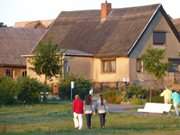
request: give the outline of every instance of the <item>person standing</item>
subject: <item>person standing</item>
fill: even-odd
[[[168,88],[166,87],[160,95],[160,96],[164,97],[164,103],[169,104],[171,103],[171,99],[172,91]]]
[[[79,129],[80,131],[82,129],[83,125],[83,102],[80,98],[79,95],[75,95],[75,98],[73,102],[73,114],[74,118],[73,119],[74,123],[74,127]]]
[[[100,124],[101,128],[104,128],[105,126],[106,118],[106,114],[108,111],[108,107],[106,103],[106,101],[103,97],[103,95],[100,95],[98,100],[97,101],[96,106],[97,112],[99,115],[100,120]]]
[[[86,119],[87,128],[90,129],[91,129],[91,118],[94,111],[94,107],[92,101],[92,96],[90,95],[86,96],[85,98],[84,113],[85,113]]]
[[[174,90],[173,91],[171,97],[173,101],[173,105],[175,109],[176,115],[179,116],[179,112],[178,107],[180,103],[180,96],[178,92]]]
[[[93,89],[92,87],[89,91],[89,95],[93,96]]]

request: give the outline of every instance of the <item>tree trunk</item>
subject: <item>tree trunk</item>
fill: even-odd
[[[47,84],[47,76],[45,74],[44,83],[45,84]]]
[[[149,102],[153,101],[152,100],[152,91],[153,90],[149,89]]]

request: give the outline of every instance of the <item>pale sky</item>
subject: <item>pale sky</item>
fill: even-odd
[[[61,11],[81,10],[96,9],[100,9],[100,4],[106,0],[0,0],[0,22],[3,22],[9,26],[13,26],[15,22],[20,21],[42,20],[49,19],[55,19]],[[161,3],[169,15],[174,18],[180,18],[180,0],[108,0],[108,2],[111,2],[113,8],[118,8],[135,6],[146,5],[150,4]]]

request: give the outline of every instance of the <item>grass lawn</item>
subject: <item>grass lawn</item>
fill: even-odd
[[[107,115],[107,124],[105,129],[99,129],[99,120],[97,115],[93,116],[92,121],[93,128],[89,130],[85,128],[85,118],[84,121],[84,129],[81,131],[75,130],[73,127],[72,115],[71,110],[71,105],[68,103],[63,103],[61,104],[35,105],[31,106],[25,106],[3,107],[0,108],[0,135],[180,135],[180,117],[176,117],[174,114],[170,115],[140,115],[136,113],[111,113]]]

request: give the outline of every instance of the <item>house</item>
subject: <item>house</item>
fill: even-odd
[[[175,26],[178,31],[178,32],[180,36],[180,18],[175,19],[173,21]]]
[[[6,27],[2,27],[4,28],[0,28],[0,77],[4,76],[8,76],[13,78],[14,79],[15,79],[21,76],[26,76],[26,66],[25,57],[24,59],[21,55],[30,53],[32,49],[38,41],[42,35],[45,31],[40,29],[32,29],[18,28]]]
[[[53,20],[37,20],[33,21],[28,21],[16,22],[15,25],[16,28],[36,28],[34,29],[39,28],[45,28],[43,29],[50,28],[48,27],[52,24]]]
[[[142,63],[140,59],[141,56],[149,47],[165,49],[166,57],[167,61],[178,63],[180,60],[178,53],[180,46],[178,33],[170,18],[163,8],[161,4],[157,4],[135,7],[113,9],[111,3],[106,2],[101,4],[101,10],[68,11],[64,11],[57,17],[52,25],[41,39],[40,42],[46,42],[51,41],[57,44],[62,49],[66,49],[65,58],[65,65],[64,72],[68,72],[78,76],[82,76],[93,81],[95,86],[99,87],[105,85],[116,87],[122,82],[145,82],[152,79],[142,68]],[[32,69],[32,65],[27,62],[27,73],[29,76],[43,80],[43,78],[36,75]],[[175,71],[168,74],[169,78],[173,83]],[[32,59],[30,57],[26,59]]]

